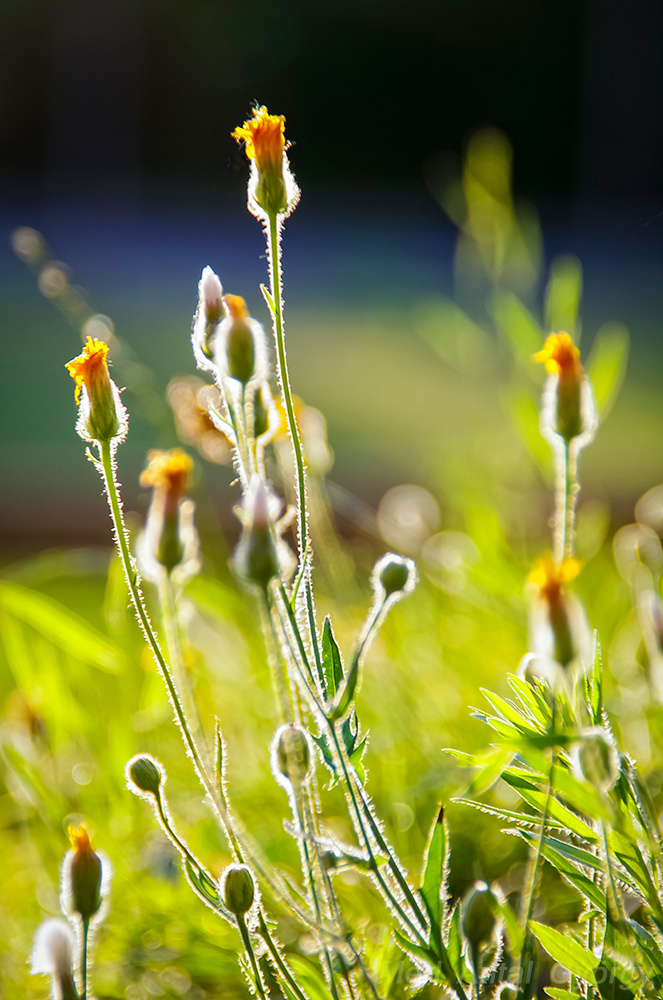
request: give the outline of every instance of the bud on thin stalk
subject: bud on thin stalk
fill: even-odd
[[[76,429],[79,435],[87,441],[110,445],[113,450],[126,437],[128,422],[127,412],[121,401],[118,388],[110,378],[107,363],[108,345],[102,341],[88,337],[82,353],[65,365],[75,382],[75,401],[80,405]]]

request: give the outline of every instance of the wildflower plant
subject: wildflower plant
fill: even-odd
[[[151,452],[140,482],[153,491],[146,522],[132,552],[116,472],[117,449],[128,433],[128,415],[107,364],[113,346],[89,337],[81,355],[68,364],[79,409],[77,428],[105,485],[121,565],[136,616],[163,681],[187,755],[225,846],[222,871],[196,856],[168,802],[168,771],[156,757],[142,751],[126,763],[126,786],[153,808],[157,822],[180,856],[187,882],[198,899],[235,931],[248,992],[265,999],[405,996],[405,987],[383,957],[372,962],[370,942],[344,909],[336,877],[351,870],[366,879],[389,916],[391,940],[413,972],[412,991],[471,1000],[498,996],[529,1000],[545,985],[539,971],[552,961],[568,972],[564,989],[544,986],[554,1000],[659,997],[663,986],[663,839],[659,819],[634,760],[623,750],[606,708],[601,645],[575,588],[583,568],[575,549],[580,454],[598,431],[597,405],[573,335],[555,331],[528,353],[528,364],[544,363],[548,374],[540,406],[540,430],[554,457],[554,512],[551,550],[536,562],[525,585],[530,608],[528,649],[509,681],[511,699],[485,690],[487,705],[473,714],[490,728],[491,746],[477,754],[448,752],[473,775],[452,808],[479,810],[499,819],[527,852],[523,883],[516,895],[475,876],[463,898],[452,899],[448,885],[454,862],[445,806],[435,805],[419,873],[407,871],[372,800],[368,771],[368,734],[360,722],[362,665],[388,613],[418,585],[413,559],[391,552],[378,559],[366,587],[374,598],[348,657],[344,658],[329,615],[319,616],[314,593],[309,481],[303,412],[291,390],[285,337],[281,248],[284,221],[295,209],[300,194],[289,165],[284,119],[259,106],[233,133],[249,160],[248,208],[265,227],[269,282],[260,287],[271,318],[275,366],[272,373],[267,335],[240,295],[227,293],[211,267],[202,270],[191,337],[194,360],[206,379],[170,386],[186,439],[214,462],[231,453],[238,489],[239,539],[231,560],[261,630],[275,698],[274,735],[263,761],[287,799],[290,815],[286,825],[302,866],[299,882],[282,872],[254,840],[232,803],[227,748],[219,719],[207,733],[187,668],[186,627],[180,612],[181,589],[201,570],[200,546],[188,489],[193,462],[181,449]],[[51,974],[55,997],[87,999],[87,934],[104,913],[105,867],[83,828],[72,834],[73,851],[63,867],[63,911],[70,922],[48,921],[37,934],[32,970]],[[624,539],[623,569],[632,583],[646,627],[648,659],[660,669],[663,629],[656,575],[632,557],[633,541]],[[569,885],[578,896],[580,916],[564,933],[535,919],[544,863]],[[285,911],[307,936],[321,972],[307,974],[279,940],[274,919]],[[353,843],[345,843],[326,823],[320,781],[323,774],[343,798]],[[503,259],[468,211],[467,236],[477,243],[497,289]],[[288,440],[293,483],[278,483],[270,448],[277,455]],[[155,586],[159,623],[152,624],[141,580]],[[511,805],[491,795],[494,788],[509,789]],[[483,176],[475,163],[475,183],[465,187],[468,199]],[[511,201],[505,194],[499,215],[504,225]]]

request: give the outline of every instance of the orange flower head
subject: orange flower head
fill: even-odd
[[[98,386],[109,379],[107,362],[108,346],[105,342],[88,337],[82,353],[65,365],[75,382],[75,402],[79,403],[81,390],[84,386],[88,391],[88,395],[92,395],[93,387]]]
[[[286,217],[293,210],[298,201],[299,191],[292,175],[285,152],[288,148],[284,133],[285,125],[285,116],[270,115],[265,106],[256,106],[253,110],[253,116],[231,134],[238,142],[243,143],[247,157],[252,165],[248,189],[248,208],[258,218]]]
[[[551,553],[547,553],[534,564],[529,577],[529,581],[539,588],[542,596],[546,598],[549,603],[553,604],[559,601],[561,594],[566,583],[577,577],[581,571],[582,565],[577,559],[568,556],[560,564],[554,561]]]
[[[113,448],[125,437],[127,429],[127,413],[121,401],[119,391],[109,376],[107,358],[109,347],[105,342],[88,337],[82,353],[65,365],[75,382],[75,399],[79,407],[79,416],[77,424],[77,431],[84,440],[110,444]]]
[[[179,448],[169,451],[153,450],[148,453],[148,464],[140,477],[140,484],[145,487],[152,487],[156,490],[165,491],[171,500],[179,500],[186,488],[188,478],[193,468],[193,462],[189,455]]]
[[[547,339],[542,350],[533,355],[535,362],[544,363],[548,374],[558,374],[562,376],[579,378],[582,373],[582,367],[579,360],[580,352],[568,333],[562,332],[555,334],[550,334]]]
[[[249,317],[249,312],[244,299],[240,296],[230,294],[226,294],[223,299],[229,314],[233,320],[241,320]]]
[[[77,830],[72,824],[68,828],[68,834],[72,849],[77,854],[86,854],[90,855],[94,853],[92,849],[89,833],[85,825],[81,825]]]
[[[286,148],[286,142],[284,134],[285,126],[285,116],[269,115],[266,106],[256,106],[253,111],[253,117],[235,129],[231,136],[239,142],[244,142],[246,154],[249,160],[254,160],[259,172],[267,168],[281,165],[283,152]]]

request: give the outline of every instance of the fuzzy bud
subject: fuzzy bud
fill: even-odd
[[[243,297],[232,295],[226,295],[224,301],[229,314],[232,321],[226,334],[225,348],[227,359],[227,368],[229,376],[237,380],[245,386],[253,377],[255,369],[255,357],[256,353],[253,330],[247,321],[250,316]]]
[[[534,355],[534,360],[544,364],[550,376],[544,395],[541,418],[544,436],[548,437],[550,432],[561,437],[566,444],[582,435],[587,443],[595,433],[597,419],[590,386],[580,362],[580,353],[568,333],[562,332],[548,336],[542,350]]]
[[[277,731],[274,742],[274,748],[275,762],[279,772],[291,783],[295,781],[304,782],[309,778],[311,770],[311,753],[308,739],[305,732],[299,727],[292,724],[281,726]]]
[[[246,155],[251,164],[251,175],[249,183],[249,209],[258,217],[287,216],[297,204],[299,192],[291,173],[286,153],[287,145],[284,134],[285,120],[283,116],[270,115],[265,107],[254,107],[253,116],[231,134],[237,141],[244,143]]]
[[[230,912],[237,917],[243,917],[253,904],[255,896],[255,883],[251,872],[246,865],[238,864],[233,864],[226,869],[222,877],[222,892],[225,904]]]
[[[139,755],[128,762],[126,769],[127,777],[140,792],[149,794],[155,797],[159,796],[163,775],[161,768],[153,758],[147,755]]]
[[[620,772],[620,765],[619,754],[613,739],[605,728],[598,726],[585,729],[581,735],[581,739],[575,747],[573,760],[575,772],[581,779],[592,785],[600,792],[606,793],[612,790],[617,782]]]
[[[84,440],[115,444],[121,442],[127,434],[127,413],[121,401],[118,388],[110,378],[107,363],[108,345],[102,341],[88,337],[82,353],[65,365],[75,382],[75,400],[79,405],[79,413],[76,428],[78,433]]]
[[[479,881],[474,886],[464,900],[462,907],[462,927],[465,938],[474,949],[490,941],[496,925],[495,905],[496,901],[493,893],[485,882]]]
[[[71,927],[64,920],[53,918],[42,923],[36,932],[30,962],[31,974],[44,974],[53,976],[53,996],[60,1000],[80,1000],[75,986],[73,965],[74,937]]]
[[[72,854],[68,867],[68,877],[70,890],[71,910],[79,914],[86,925],[98,911],[102,901],[102,862],[100,856],[93,851],[87,829],[83,825],[77,830],[73,827],[69,827],[69,835],[72,846]]]
[[[235,566],[240,575],[266,593],[271,580],[279,575],[278,560],[270,526],[269,497],[266,486],[258,477],[254,477],[245,498],[244,511],[246,517],[240,541],[235,552],[234,561]]]
[[[382,592],[385,600],[394,597],[398,600],[413,590],[418,581],[416,566],[411,559],[392,553],[388,553],[375,564],[372,574],[372,583],[375,593]]]

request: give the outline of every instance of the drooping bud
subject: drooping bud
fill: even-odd
[[[238,918],[243,918],[246,913],[252,906],[255,898],[255,885],[251,870],[244,864],[233,864],[226,868],[221,877],[221,891],[225,904],[230,912]]]
[[[548,438],[551,433],[560,436],[566,444],[582,435],[587,444],[595,432],[597,419],[591,388],[580,362],[580,353],[567,332],[561,332],[548,337],[542,350],[534,355],[534,360],[544,364],[550,376],[545,391],[542,406],[541,419],[543,435]]]
[[[213,356],[213,341],[215,330],[223,315],[223,290],[221,282],[211,267],[206,266],[202,272],[198,287],[198,303],[193,325],[192,342],[195,357],[199,368],[206,370],[212,370],[211,360]]]
[[[73,955],[75,944],[74,935],[69,924],[62,919],[54,918],[46,921],[40,925],[36,933],[30,960],[30,970],[32,974],[43,974],[53,976],[53,996],[58,1000],[79,1000],[79,995],[75,985],[73,962]]]
[[[371,577],[372,586],[377,598],[381,594],[384,600],[392,599],[397,600],[413,591],[418,581],[418,577],[415,563],[411,559],[392,553],[387,553],[374,566]]]
[[[79,435],[86,441],[95,441],[101,444],[110,442],[114,447],[126,437],[128,419],[126,410],[121,401],[118,388],[110,378],[107,363],[108,345],[104,342],[88,337],[82,353],[65,365],[75,382],[75,400],[79,405],[79,413],[76,428]]]
[[[87,828],[83,825],[77,830],[70,825],[69,833],[72,849],[66,857],[63,869],[63,892],[68,894],[68,908],[71,912],[79,913],[85,925],[98,913],[102,900],[102,859],[92,848]],[[64,884],[65,872],[67,885]]]
[[[233,138],[245,144],[245,153],[251,164],[251,172],[248,191],[248,209],[259,218],[285,217],[295,208],[299,197],[299,190],[291,173],[286,152],[288,145],[284,137],[285,120],[283,116],[270,115],[265,106],[255,106],[253,116],[232,132]]]
[[[589,784],[602,793],[606,793],[612,790],[617,782],[620,772],[620,763],[619,754],[614,740],[609,732],[605,728],[597,726],[584,729],[580,735],[580,739],[574,749],[572,758],[574,770],[579,778]]]
[[[242,509],[243,515],[243,527],[242,534],[234,555],[234,565],[240,576],[266,593],[271,580],[279,575],[278,559],[270,525],[270,496],[264,483],[259,477],[254,476],[245,495]]]
[[[191,458],[180,448],[169,451],[152,450],[148,455],[148,464],[140,478],[141,485],[154,488],[145,528],[138,539],[137,554],[141,571],[146,578],[153,581],[158,580],[163,570],[177,578],[177,582],[181,583],[191,578],[199,570],[199,540],[193,521],[194,506],[192,501],[183,499],[193,464]]]
[[[535,591],[532,619],[532,637],[533,651],[545,657],[549,656],[564,668],[580,653],[579,640],[574,633],[578,631],[578,609],[572,603],[566,589],[566,584],[577,576],[582,568],[579,560],[568,558],[559,563],[554,561],[551,554],[547,554],[536,563],[529,576],[529,581]]]
[[[153,758],[146,754],[140,754],[128,761],[125,771],[128,780],[133,791],[137,790],[141,793],[146,793],[157,798],[160,793],[160,789],[164,776],[163,767]]]
[[[311,775],[311,751],[308,738],[304,730],[300,727],[293,724],[287,724],[280,727],[276,732],[272,747],[272,761],[274,773],[283,777],[291,784],[306,782]]]
[[[478,979],[498,959],[499,951],[497,947],[498,931],[501,921],[499,914],[499,901],[495,892],[484,881],[478,881],[466,895],[461,906],[461,921],[463,934],[467,943],[468,956],[475,975]]]

